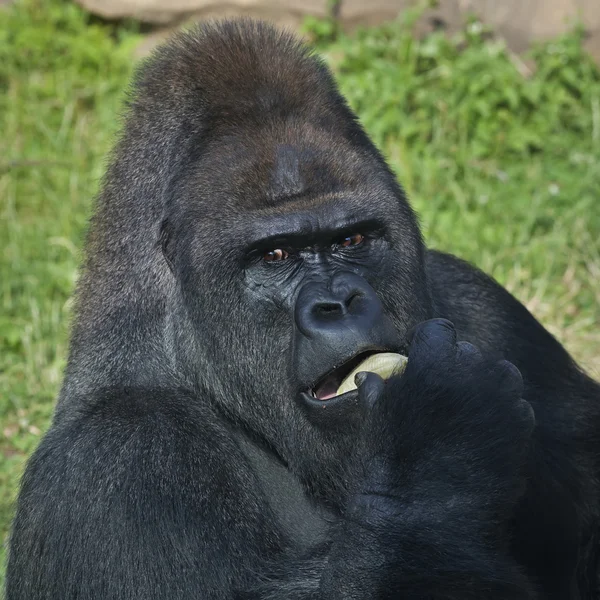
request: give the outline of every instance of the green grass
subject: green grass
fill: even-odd
[[[471,24],[459,38],[449,41],[436,35],[418,43],[410,34],[410,23],[398,23],[328,42],[315,40],[339,76],[341,86],[374,139],[384,150],[418,210],[429,243],[467,258],[495,276],[526,304],[588,369],[600,373],[600,73],[582,52],[578,32],[536,49],[532,56],[533,72],[498,44],[489,42],[478,24]],[[114,28],[96,22],[77,7],[62,0],[24,0],[0,12],[0,304],[0,540],[5,539],[22,465],[48,426],[65,362],[70,304],[90,203],[104,168],[104,158],[114,138],[121,104],[133,65],[133,49],[140,38],[134,23]],[[310,34],[331,30],[314,23],[309,26]]]

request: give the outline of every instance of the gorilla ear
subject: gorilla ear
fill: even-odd
[[[171,222],[166,218],[161,222],[160,229],[160,233],[159,237],[162,253],[172,273],[174,272],[174,252],[173,235],[174,231]]]

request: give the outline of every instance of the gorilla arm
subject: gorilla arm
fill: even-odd
[[[230,436],[214,427],[215,417],[200,410],[179,410],[182,405],[194,406],[186,393],[174,397],[171,389],[162,395],[137,389],[128,393],[107,394],[68,420],[56,421],[30,460],[22,484],[21,498],[14,522],[8,568],[7,600],[77,599],[158,600],[226,599],[252,584],[249,574],[258,572],[266,557],[280,556],[283,544],[265,499],[258,496],[256,482]],[[270,566],[278,565],[281,578],[268,587],[278,593],[293,590],[308,598],[317,589],[327,554],[316,557],[311,552],[306,560],[270,561]],[[121,407],[114,419],[115,405]]]
[[[262,528],[267,516],[256,493],[252,475],[243,467],[243,457],[213,415],[184,393],[175,391],[121,390],[103,395],[71,417],[56,421],[29,463],[23,482],[23,491],[14,526],[10,556],[7,595],[8,600],[74,599],[81,600],[127,600],[229,598],[234,582],[239,583],[258,555],[271,554],[278,543],[276,532]]]
[[[437,316],[449,319],[455,324],[460,338],[471,342],[487,353],[511,361],[522,373],[525,385],[524,396],[535,410],[536,427],[528,459],[529,482],[527,492],[516,513],[513,554],[541,581],[548,597],[565,598],[569,597],[596,598],[598,586],[599,508],[598,475],[600,471],[600,455],[598,451],[600,424],[600,386],[581,371],[565,350],[535,319],[522,304],[488,276],[464,261],[440,252],[428,251],[426,268]]]

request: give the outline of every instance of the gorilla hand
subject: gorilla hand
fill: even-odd
[[[361,374],[359,392],[362,400],[373,406],[369,445],[375,450],[367,467],[367,495],[382,493],[389,498],[391,494],[404,508],[422,500],[441,516],[448,515],[448,510],[456,510],[463,514],[486,512],[492,522],[507,519],[523,488],[522,465],[535,423],[534,414],[530,404],[522,399],[523,383],[519,370],[507,361],[493,362],[487,359],[471,344],[457,341],[453,325],[440,318],[420,324],[415,330],[405,373],[386,382],[373,373]]]
[[[472,344],[457,343],[453,325],[445,320],[432,320],[419,325],[412,340],[406,372],[385,382],[378,375],[363,372],[356,377],[363,406],[371,406],[365,445],[368,456],[346,509],[345,527],[340,543],[332,548],[331,563],[336,565],[335,578],[327,572],[323,581],[327,591],[335,589],[341,598],[396,598],[400,597],[477,599],[482,598],[533,599],[532,587],[509,553],[506,522],[522,488],[522,466],[535,421],[530,404],[521,399],[523,386],[519,371],[509,362],[493,362],[484,358]],[[357,557],[356,548],[370,549]],[[353,551],[353,562],[346,558]]]

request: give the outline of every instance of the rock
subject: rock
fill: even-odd
[[[328,0],[231,0],[224,2],[212,0],[76,0],[88,10],[107,19],[116,19],[131,17],[147,23],[164,24],[178,23],[191,17],[199,20],[203,19],[245,15],[268,20],[284,26],[297,27],[308,14],[324,18],[328,13]]]
[[[586,31],[586,48],[600,64],[600,0],[440,0],[437,7],[427,12],[420,26],[421,31],[442,27],[450,33],[456,32],[463,25],[466,15],[474,14],[485,24],[491,26],[495,34],[505,39],[509,48],[515,52],[521,52],[527,49],[533,41],[550,39],[567,31],[579,20],[584,24]],[[410,6],[414,6],[415,2],[410,0],[342,0],[340,16],[343,25],[351,27],[360,24],[374,24],[394,18],[398,13]]]
[[[600,0],[439,0],[438,7],[427,12],[419,25],[419,31],[442,27],[449,32],[457,31],[463,22],[466,14],[475,14],[499,35],[506,39],[509,48],[516,52],[524,51],[533,41],[551,38],[567,30],[579,17],[585,25],[587,34],[586,47],[600,63]],[[189,19],[199,20],[238,15],[245,15],[268,20],[282,26],[297,28],[308,15],[324,17],[330,14],[331,0],[231,0],[224,2],[208,0],[76,0],[90,11],[108,19],[132,17],[145,22],[173,26]],[[373,25],[394,19],[400,12],[415,4],[415,0],[341,0],[337,13],[342,26],[348,31],[359,25]]]

